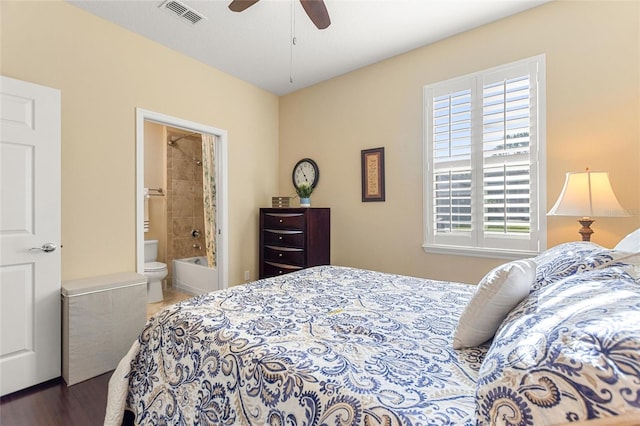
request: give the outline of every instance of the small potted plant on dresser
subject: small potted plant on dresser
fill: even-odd
[[[300,199],[300,207],[310,207],[311,205],[310,200],[310,196],[314,190],[311,185],[305,182],[303,182],[296,187],[296,192]]]

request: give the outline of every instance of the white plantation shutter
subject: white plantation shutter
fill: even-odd
[[[544,145],[541,137],[544,133],[544,57],[540,56],[486,71],[425,87],[425,180],[424,185],[425,251],[456,251],[500,257],[517,257],[534,253],[545,247],[544,216],[545,199],[544,194]]]
[[[436,96],[433,101],[433,144],[434,180],[433,189],[435,225],[441,232],[470,230],[471,211],[471,90],[466,89],[458,91],[452,90],[440,96]]]

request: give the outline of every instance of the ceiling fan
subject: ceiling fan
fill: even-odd
[[[300,0],[301,3],[306,13],[310,19],[318,29],[326,29],[330,24],[330,18],[323,0]],[[233,0],[229,5],[229,9],[235,12],[242,12],[259,1],[260,0]]]

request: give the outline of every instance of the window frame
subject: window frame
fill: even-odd
[[[423,86],[423,250],[428,253],[452,254],[496,258],[516,259],[533,256],[546,248],[546,66],[545,55],[543,54],[476,72]],[[529,130],[530,233],[523,235],[497,235],[483,231],[483,173],[486,167],[483,154],[483,94],[484,86],[490,84],[499,76],[514,75],[514,71],[528,73],[530,86],[530,117],[534,117],[534,122],[530,123]],[[441,94],[465,89],[471,90],[471,151],[469,160],[471,177],[471,223],[472,231],[465,233],[438,234],[433,227],[434,203],[433,190],[434,186],[435,162],[433,156],[433,100]],[[504,164],[516,164],[512,161]]]

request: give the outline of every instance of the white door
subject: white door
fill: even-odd
[[[59,376],[61,367],[61,269],[60,238],[60,92],[54,89],[0,76],[0,318],[0,394],[4,395]]]

